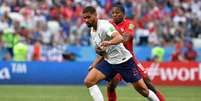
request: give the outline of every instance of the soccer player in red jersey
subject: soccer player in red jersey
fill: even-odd
[[[130,51],[133,56],[133,60],[137,63],[138,67],[139,70],[148,88],[154,92],[156,94],[160,101],[165,101],[165,99],[163,95],[161,94],[159,90],[155,88],[148,76],[147,73],[147,72],[141,64],[137,60],[133,52],[133,46],[134,28],[135,26],[132,24],[130,20],[125,19],[125,12],[123,6],[119,4],[113,6],[112,11],[112,20],[110,21],[115,27],[122,35],[124,39],[124,46]],[[120,75],[116,75],[114,79],[108,83],[107,88],[108,101],[117,101],[117,98],[115,89],[120,80],[122,79]]]

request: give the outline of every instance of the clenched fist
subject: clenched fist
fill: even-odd
[[[102,48],[100,46],[96,46],[96,48],[95,49],[97,54],[101,56],[105,56],[106,55],[106,51]]]

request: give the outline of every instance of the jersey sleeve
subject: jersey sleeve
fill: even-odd
[[[134,24],[130,23],[126,24],[125,32],[131,34],[129,35],[133,37],[134,35],[134,26],[135,28]]]

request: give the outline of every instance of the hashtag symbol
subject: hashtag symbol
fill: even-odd
[[[153,65],[152,63],[148,69],[148,74],[151,80],[153,80],[155,77],[160,75],[159,70],[159,64],[157,63],[153,63]]]

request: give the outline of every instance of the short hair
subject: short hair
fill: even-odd
[[[96,13],[96,9],[95,8],[91,6],[88,6],[84,8],[83,13],[92,13],[90,14]]]
[[[113,8],[116,7],[121,10],[122,13],[125,14],[125,10],[123,5],[121,3],[118,3],[114,4]]]

